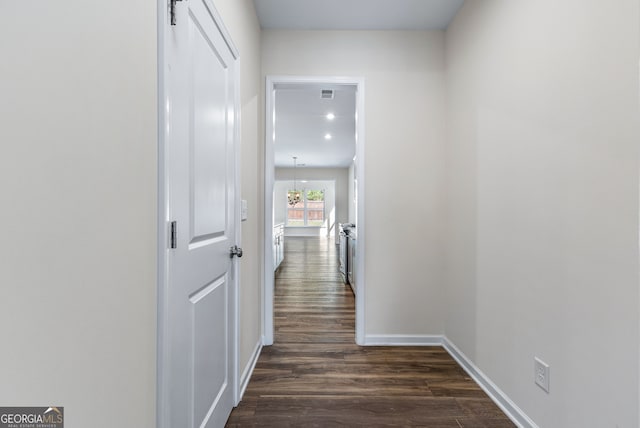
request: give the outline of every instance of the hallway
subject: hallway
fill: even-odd
[[[333,241],[322,238],[286,238],[285,258],[276,276],[275,301],[275,344],[263,349],[242,401],[232,413],[227,423],[227,427],[264,426],[280,427],[399,426],[498,428],[514,426],[498,408],[441,347],[360,347],[355,344],[354,297],[349,287],[342,283],[338,269],[337,248]]]

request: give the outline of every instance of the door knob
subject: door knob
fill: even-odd
[[[232,258],[235,256],[239,257],[238,258],[242,257],[243,253],[243,252],[242,248],[241,248],[236,245],[235,245],[230,248],[230,257]]]

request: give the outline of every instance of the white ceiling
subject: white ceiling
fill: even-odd
[[[276,113],[274,151],[276,167],[293,167],[293,156],[298,156],[298,163],[308,167],[348,167],[355,154],[355,87],[336,88],[335,100],[320,100],[320,90],[329,86],[298,85],[276,87]],[[265,29],[306,30],[442,30],[446,28],[465,0],[254,0],[260,24]],[[327,121],[325,116],[330,110],[337,116],[333,122]],[[326,133],[331,133],[333,138],[327,141],[323,138]]]
[[[464,0],[254,0],[260,24],[265,29],[335,30],[426,30],[445,29],[462,4]]]
[[[293,156],[298,157],[297,162],[306,167],[349,167],[355,155],[355,135],[356,87],[351,85],[292,84],[276,86],[275,96],[274,153],[276,167],[293,167]],[[334,99],[321,99],[321,89],[333,89]],[[336,117],[331,121],[325,116],[332,112]],[[330,134],[332,139],[325,139],[325,134]]]

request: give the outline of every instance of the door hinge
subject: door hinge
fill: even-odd
[[[175,10],[177,1],[183,1],[181,0],[169,0],[170,18],[170,22],[172,26],[176,26],[176,12]]]
[[[172,249],[176,249],[177,247],[177,222],[173,220],[170,224],[170,248]]]

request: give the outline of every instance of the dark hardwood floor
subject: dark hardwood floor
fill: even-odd
[[[349,286],[343,284],[338,271],[337,248],[334,242],[321,238],[286,238],[285,259],[276,275],[275,296],[275,345],[263,349],[241,403],[232,413],[226,427],[320,427],[393,426],[443,428],[498,428],[515,426],[441,347],[358,347],[355,343],[354,298]]]

